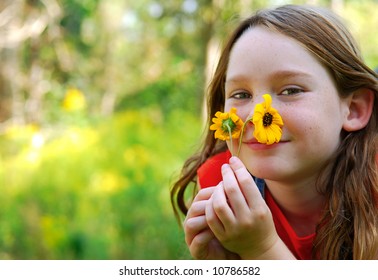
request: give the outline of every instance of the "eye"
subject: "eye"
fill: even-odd
[[[231,98],[238,99],[251,99],[252,97],[253,96],[249,93],[244,91],[239,91],[241,92],[237,92],[231,95]]]
[[[305,91],[299,88],[288,88],[284,90],[279,94],[282,95],[287,95],[285,96],[294,95],[302,92]]]

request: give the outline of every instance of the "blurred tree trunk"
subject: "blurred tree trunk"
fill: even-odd
[[[1,61],[0,68],[0,122],[2,123],[7,120],[12,119],[22,120],[23,119],[20,108],[22,103],[18,89],[18,85],[15,81],[20,77],[19,72],[19,62],[17,53],[22,35],[21,28],[19,28],[20,6],[17,1],[13,2],[10,0],[0,2],[0,57]]]
[[[205,78],[204,82],[206,91],[211,81],[213,75],[217,66],[218,61],[221,53],[222,45],[222,40],[228,36],[224,34],[228,30],[220,31],[215,29],[220,26],[224,27],[223,23],[218,22],[222,20],[221,15],[223,9],[226,3],[225,0],[207,0],[206,4],[212,11],[210,19],[203,27],[205,31],[205,36],[203,36],[203,41],[206,44],[203,49],[207,51],[203,53],[207,56],[202,59],[205,63],[204,67],[205,71]],[[237,16],[243,18],[250,15],[253,8],[253,0],[239,0],[234,3]],[[206,122],[207,116],[207,99],[205,93],[203,101],[203,118]]]
[[[100,19],[102,28],[101,32],[103,32],[103,43],[105,44],[103,47],[104,53],[102,54],[104,60],[103,79],[103,86],[102,84],[103,93],[100,102],[100,113],[104,116],[108,116],[113,114],[115,108],[115,104],[117,96],[115,89],[115,78],[117,70],[117,56],[114,50],[117,40],[117,36],[119,36],[117,28],[117,20],[121,21],[116,15],[114,10],[114,6],[111,2],[103,1],[100,5],[99,11],[101,11]]]
[[[205,8],[209,13],[207,17],[205,23],[202,27],[202,39],[203,45],[202,49],[204,50],[203,57],[199,58],[203,61],[202,69],[204,69],[204,79],[202,82],[204,90],[203,98],[202,113],[204,121],[208,120],[207,119],[207,91],[213,75],[217,66],[217,63],[219,59],[222,46],[221,40],[217,35],[217,33],[215,29],[221,13],[224,0],[206,0]]]
[[[48,89],[47,83],[44,79],[46,70],[41,63],[40,59],[41,49],[45,44],[51,43],[49,35],[56,36],[56,32],[48,34],[46,39],[40,36],[47,28],[56,25],[61,11],[57,2],[53,0],[31,1],[17,1],[7,0],[0,3],[0,36],[1,40],[0,45],[0,55],[1,59],[0,72],[0,123],[8,120],[14,123],[22,124],[26,122],[41,122],[41,109],[43,97]]]

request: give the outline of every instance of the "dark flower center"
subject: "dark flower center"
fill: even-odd
[[[265,127],[271,125],[273,120],[273,115],[269,113],[265,113],[263,117],[263,124]]]

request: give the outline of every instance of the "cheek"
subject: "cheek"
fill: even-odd
[[[298,140],[305,145],[311,145],[320,146],[324,145],[329,146],[335,146],[329,142],[338,143],[339,141],[341,126],[338,122],[337,118],[333,118],[326,114],[317,113],[311,110],[305,110],[301,111],[297,110],[294,111],[282,111],[282,115],[284,123],[284,129],[283,127],[284,134],[286,133],[288,137],[291,137]]]
[[[279,111],[283,119],[284,124],[283,131],[291,136],[296,138],[300,135],[306,135],[310,133],[314,133],[322,128],[319,122],[319,116],[312,111],[308,110],[300,110],[292,108],[284,108]]]
[[[227,112],[233,107],[226,101],[224,107],[224,111]]]
[[[237,109],[236,113],[243,121],[247,120],[247,118],[252,116],[253,112],[253,111],[250,106],[238,106],[232,105],[226,102],[225,105],[225,112],[228,112],[233,107]]]

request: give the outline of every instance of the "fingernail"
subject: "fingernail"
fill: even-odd
[[[222,171],[228,168],[229,168],[229,164],[223,164],[221,170],[222,168]]]
[[[232,156],[229,161],[231,163],[229,164],[234,164],[238,162],[239,160],[236,156]]]

